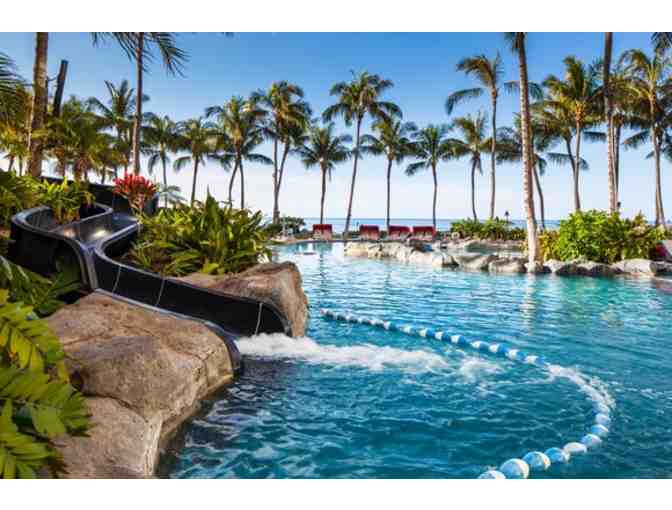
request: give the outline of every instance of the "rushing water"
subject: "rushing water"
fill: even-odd
[[[317,255],[300,255],[301,247],[283,249],[278,258],[299,264],[312,309],[307,338],[293,339],[275,335],[240,340],[238,345],[246,360],[246,372],[235,384],[213,396],[207,411],[182,429],[179,453],[164,457],[165,475],[181,477],[474,477],[510,458],[579,439],[590,426],[596,399],[611,407],[611,432],[599,448],[537,477],[669,477],[672,473],[672,320],[672,284],[630,280],[491,275],[343,257],[342,244],[317,246]],[[320,307],[437,328],[487,342],[502,341],[566,368],[548,370],[473,351],[463,351],[445,342],[408,336],[367,326],[326,320],[318,315]],[[586,395],[575,382],[585,380],[593,390]]]

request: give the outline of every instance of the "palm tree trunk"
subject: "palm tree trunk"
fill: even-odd
[[[615,179],[617,199],[617,206],[620,198],[620,147],[621,129],[621,125],[615,127],[614,142],[614,163]]]
[[[360,144],[360,134],[362,118],[357,118],[356,129],[355,154],[351,184],[349,200],[344,234],[343,237],[347,241],[352,213],[352,206],[355,186]]]
[[[581,160],[580,155],[582,128],[581,126],[577,124],[576,129],[575,153],[574,172],[574,196],[575,212],[580,212],[581,208],[580,201],[579,185],[580,169],[580,164]]]
[[[133,153],[134,175],[140,175],[140,139],[142,115],[143,79],[143,64],[144,42],[144,32],[139,32],[138,36],[136,52],[137,77],[136,96],[136,107],[134,124],[133,129]]]
[[[495,213],[496,180],[496,132],[497,97],[496,93],[493,93],[492,98],[492,129],[491,152],[491,187],[490,210],[490,220],[494,219]]]
[[[14,156],[10,156],[9,159],[8,172],[11,172],[13,168],[15,158]]]
[[[285,163],[289,152],[290,146],[289,142],[287,140],[285,143],[280,165],[276,192],[275,190],[276,195],[277,215],[279,219],[280,214],[279,207],[279,197],[283,179]]]
[[[540,212],[541,226],[542,230],[546,230],[545,223],[545,212],[544,199],[540,181],[540,177],[538,171],[536,163],[533,167],[533,175],[536,188],[539,199],[540,205]]]
[[[277,138],[274,138],[273,143],[273,197],[274,201],[273,208],[273,214],[272,219],[273,223],[277,223],[279,219],[278,198],[278,142]]]
[[[613,213],[617,211],[617,192],[616,179],[614,165],[614,144],[613,121],[613,116],[611,96],[609,85],[610,77],[610,69],[612,56],[613,36],[613,32],[605,32],[605,39],[603,73],[604,105],[607,128],[608,183],[609,205],[610,212]]]
[[[196,186],[198,170],[198,165],[199,161],[197,157],[194,157],[194,173],[192,185],[191,202],[190,200],[192,207],[194,203],[195,202]]]
[[[438,182],[437,178],[436,165],[432,165],[433,182],[434,186],[433,187],[433,205],[432,220],[434,229],[436,230],[436,214],[437,198]]]
[[[35,57],[33,75],[33,98],[31,118],[31,125],[28,140],[28,151],[29,155],[28,168],[28,172],[34,177],[40,177],[42,172],[43,150],[43,141],[34,135],[44,127],[48,96],[47,83],[48,36],[48,32],[36,32],[36,42]]]
[[[236,160],[232,174],[229,182],[228,199],[229,202],[232,207],[233,205],[233,200],[232,195],[233,187],[239,164],[239,160],[237,157]]]
[[[245,209],[244,190],[245,192],[244,179],[243,160],[241,159],[239,164],[241,188],[241,209]]]
[[[474,221],[478,221],[476,210],[475,201],[475,175],[477,164],[475,160],[472,164],[471,175],[471,198],[472,212]]]
[[[665,217],[663,207],[661,179],[661,169],[660,160],[661,156],[660,152],[660,141],[657,136],[655,128],[652,128],[652,136],[654,147],[655,168],[656,174],[656,226],[661,225],[665,225]]]
[[[320,219],[320,224],[324,224],[324,209],[326,190],[326,181],[327,169],[323,167],[322,170],[322,187],[321,196]]]
[[[529,271],[536,270],[538,247],[537,229],[534,206],[534,200],[531,186],[532,174],[532,153],[530,127],[529,90],[524,33],[517,33],[517,49],[519,64],[520,99],[523,171],[523,185],[524,199],[527,221],[527,240]]]
[[[168,200],[167,179],[166,162],[165,157],[162,157],[163,180],[164,190],[164,207],[167,208],[168,206]]]
[[[19,170],[18,174],[20,177],[23,176],[23,168],[24,164],[23,163],[23,159],[20,159],[18,165],[18,170]]]
[[[386,228],[389,236],[390,222],[391,200],[391,178],[392,160],[388,158],[387,179],[387,200],[386,223]]]

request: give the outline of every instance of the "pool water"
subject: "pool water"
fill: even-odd
[[[301,255],[302,246],[281,249],[277,258],[298,263],[310,304],[310,320],[306,338],[293,339],[273,334],[238,341],[246,362],[246,371],[236,383],[212,396],[206,411],[182,428],[178,441],[181,448],[163,458],[164,474],[171,477],[297,477],[472,478],[510,458],[579,440],[592,425],[596,404],[608,405],[613,423],[602,445],[534,477],[577,478],[606,477],[669,477],[672,473],[672,320],[672,287],[644,280],[571,278],[525,275],[492,275],[401,264],[397,262],[344,257],[342,244],[315,245],[316,255]],[[459,349],[448,342],[414,337],[365,325],[328,320],[319,315],[322,308],[444,330],[474,340],[500,342],[543,357],[557,368],[531,366],[472,350]],[[590,384],[591,394],[581,392],[576,380]]]

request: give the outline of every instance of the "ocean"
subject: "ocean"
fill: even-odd
[[[376,225],[383,231],[386,227],[386,218],[352,218],[351,223],[351,230],[358,230],[360,225]],[[394,218],[390,220],[392,225],[408,226],[411,227],[415,225],[420,226],[432,226],[432,219],[404,218]],[[345,218],[325,218],[325,223],[332,225],[335,233],[342,233],[345,228]],[[437,219],[437,229],[441,231],[449,230],[452,223],[460,220],[456,219]],[[305,229],[312,230],[313,224],[319,224],[319,218],[304,218],[306,225]],[[559,220],[546,220],[546,227],[553,230],[559,226]],[[510,220],[513,226],[518,227],[525,228],[526,224],[525,220]]]

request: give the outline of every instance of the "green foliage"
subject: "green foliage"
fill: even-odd
[[[139,238],[127,256],[132,263],[150,271],[169,276],[181,276],[197,271],[212,274],[236,273],[244,270],[259,262],[263,258],[270,258],[270,251],[268,247],[268,232],[262,225],[263,217],[261,212],[253,213],[245,209],[239,210],[229,206],[221,207],[213,197],[209,196],[204,203],[195,202],[194,206],[179,205],[170,209],[162,209],[156,216],[142,216]]]
[[[19,211],[33,207],[36,203],[36,198],[34,186],[34,181],[29,176],[19,177],[12,172],[0,172],[0,228],[5,228],[9,227],[11,217]]]
[[[84,205],[91,205],[93,202],[93,195],[89,192],[87,183],[75,181],[69,182],[65,179],[60,183],[50,183],[45,180],[35,186],[38,204],[50,207],[57,222],[63,224],[78,220],[80,207]]]
[[[483,222],[471,219],[465,219],[452,223],[450,232],[459,234],[461,238],[474,238],[492,240],[510,240],[521,241],[525,239],[526,235],[525,230],[517,227],[513,227],[507,221],[498,219],[491,220],[487,220]]]
[[[273,237],[282,233],[284,225],[285,233],[295,235],[299,233],[305,225],[305,219],[298,217],[282,216],[278,222],[270,223],[266,225],[266,230],[269,237]]]
[[[546,232],[540,235],[540,246],[542,255],[545,260],[552,259],[567,260],[582,259],[604,263],[611,263],[630,258],[650,258],[655,246],[665,235],[663,230],[649,225],[641,213],[631,219],[622,219],[618,213],[611,214],[603,211],[591,210],[572,214],[567,220],[561,220],[559,230]]]
[[[64,472],[64,465],[53,440],[64,435],[78,436],[85,435],[89,425],[89,416],[83,396],[70,383],[64,363],[64,354],[58,340],[45,322],[37,317],[30,306],[8,300],[11,293],[6,289],[1,289],[0,297],[0,478],[34,478],[38,470],[44,466],[48,467],[54,475]]]

